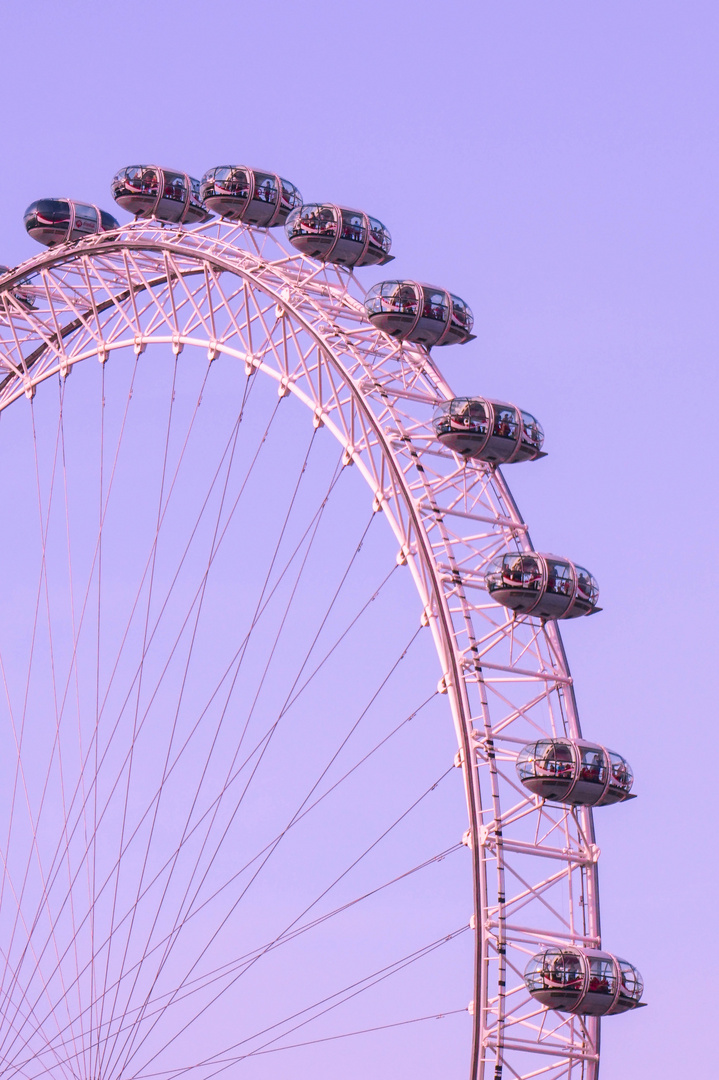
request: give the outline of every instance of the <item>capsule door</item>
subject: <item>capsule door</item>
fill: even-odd
[[[161,169],[160,174],[161,191],[155,212],[155,216],[164,221],[171,223],[180,223],[183,219],[189,199],[189,185],[185,175]]]
[[[605,1016],[612,1008],[617,992],[617,975],[613,958],[607,955],[588,955],[588,976],[587,989],[581,1004],[581,1015]]]
[[[85,236],[95,233],[99,230],[100,223],[97,208],[91,205],[76,202],[73,204],[74,212],[74,218],[69,239],[73,241],[80,239]]]
[[[279,178],[273,174],[269,174],[255,171],[253,175],[254,180],[252,196],[247,206],[244,217],[246,223],[260,227],[267,227],[272,224],[279,210],[280,191],[279,186]]]
[[[575,590],[575,573],[572,565],[568,561],[547,558],[546,562],[547,576],[545,592],[542,602],[542,615],[546,618],[561,618],[571,606]]]
[[[367,222],[364,213],[345,209],[340,210],[341,220],[339,237],[331,253],[331,261],[338,264],[351,266],[358,263],[366,247],[367,241]]]
[[[428,347],[437,343],[445,332],[450,316],[450,311],[448,295],[444,290],[423,286],[420,316],[411,336],[412,340]]]
[[[493,464],[500,464],[507,461],[513,457],[520,439],[521,430],[518,410],[512,406],[493,403],[493,415],[492,430],[482,454],[483,459]]]
[[[586,805],[595,805],[601,800],[607,785],[608,775],[608,763],[605,750],[600,746],[589,744],[579,744],[577,748],[579,753],[578,774],[576,782],[571,794],[571,802]]]

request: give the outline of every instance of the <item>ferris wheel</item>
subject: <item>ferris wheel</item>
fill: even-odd
[[[390,262],[391,235],[377,218],[334,204],[307,203],[284,178],[242,166],[214,167],[199,181],[157,166],[133,166],[116,174],[112,195],[135,219],[124,226],[95,205],[45,198],[29,206],[24,224],[47,249],[0,277],[0,398],[7,599],[0,614],[3,797],[0,806],[0,1060],[7,1075],[93,1080],[268,1075],[280,1065],[302,1076],[337,1068],[347,1075],[469,1071],[471,1080],[598,1077],[600,1017],[638,1008],[643,987],[636,968],[602,947],[592,808],[631,799],[632,771],[621,755],[583,738],[557,621],[599,612],[595,578],[569,558],[536,551],[499,466],[543,457],[543,430],[535,417],[514,404],[452,394],[429,350],[472,339],[471,309],[446,289],[411,280],[385,280],[365,291],[355,269]]]

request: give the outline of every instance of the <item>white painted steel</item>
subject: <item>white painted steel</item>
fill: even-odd
[[[19,266],[0,284],[0,411],[56,373],[67,375],[74,364],[132,345],[139,354],[149,343],[169,343],[177,353],[190,344],[206,348],[210,359],[224,353],[276,381],[279,395],[295,394],[344,447],[344,460],[356,464],[396,538],[399,560],[410,568],[439,657],[439,680],[453,714],[470,823],[464,838],[473,860],[475,951],[474,1033],[470,1069],[471,1080],[536,1077],[597,1080],[599,1056],[599,1022],[543,1010],[527,994],[522,976],[527,959],[543,945],[570,943],[601,947],[596,865],[598,856],[590,809],[547,806],[523,789],[514,772],[517,753],[525,743],[544,736],[581,737],[570,673],[556,623],[518,617],[490,600],[482,585],[485,568],[499,553],[533,549],[528,532],[501,473],[480,462],[461,460],[436,443],[430,422],[434,406],[454,395],[424,348],[395,342],[372,327],[364,315],[362,286],[354,275],[287,251],[271,233],[215,222],[187,231],[150,220],[47,251]]]

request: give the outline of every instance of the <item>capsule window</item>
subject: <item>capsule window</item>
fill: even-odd
[[[250,191],[250,180],[246,170],[228,167],[220,167],[215,170],[214,179],[215,187],[218,194],[227,194],[239,198],[248,199]]]
[[[283,208],[290,211],[301,204],[301,194],[296,186],[285,180],[281,180],[281,199]]]
[[[542,427],[533,415],[523,411],[521,414],[523,429],[523,442],[527,443],[535,449],[541,449],[544,439],[544,433]]]
[[[543,744],[545,748],[538,762],[540,769],[539,775],[570,779],[573,773],[573,756],[570,746],[565,743],[550,742]],[[536,745],[539,753],[541,743]]]
[[[603,785],[606,780],[607,772],[604,754],[600,748],[585,748],[581,748],[580,780],[591,783]]]
[[[98,223],[97,212],[94,206],[79,203],[75,203],[75,220],[73,229],[73,233],[86,234],[97,232]]]
[[[366,236],[366,232],[364,222],[364,215],[353,211],[342,210],[342,221],[341,238],[358,243],[364,244]]]
[[[584,568],[576,566],[577,580],[577,597],[584,600],[589,604],[596,605],[599,595],[599,589],[595,578]]]
[[[495,406],[495,419],[493,433],[495,437],[506,438],[516,440],[518,425],[518,420],[516,410],[510,407],[500,406]]]
[[[322,234],[327,233],[334,234],[335,220],[334,212],[331,207],[314,205],[307,208],[305,212],[299,215],[295,223],[295,230],[299,235],[303,232]]]
[[[636,968],[631,964],[621,959],[617,959],[617,963],[620,975],[620,996],[624,996],[636,1001],[640,999],[644,990],[642,978]]]
[[[435,290],[423,289],[423,300],[422,317],[432,319],[443,322],[447,321],[448,308],[447,301],[447,294],[440,290]]]
[[[385,253],[389,253],[391,246],[391,237],[388,230],[381,221],[372,217],[368,217],[371,243],[382,249]]]
[[[532,556],[522,555],[518,556],[505,556],[502,565],[502,582],[508,586],[517,585],[530,590],[539,591],[542,583],[542,571],[538,560]]]
[[[472,328],[473,320],[471,312],[467,304],[459,297],[453,294],[449,294],[452,305],[452,315],[453,321],[459,324],[468,334]]]
[[[589,977],[588,992],[613,996],[616,991],[616,976],[613,961],[608,958],[602,958],[590,957],[589,962]]]
[[[42,199],[31,205],[27,213],[29,215],[33,213],[37,216],[39,222],[46,224],[69,225],[71,214],[70,204],[64,200]]]
[[[580,989],[583,984],[583,976],[581,960],[579,956],[573,953],[565,952],[558,952],[552,955],[549,951],[546,955],[546,964],[551,984],[559,987]]]
[[[619,755],[610,751],[608,752],[610,771],[610,787],[617,788],[623,791],[628,792],[632,786],[633,780],[632,770],[625,759]]]
[[[565,562],[547,559],[547,592],[557,595],[571,596],[574,586],[573,576],[571,568],[569,564]]]
[[[186,195],[184,175],[165,171],[164,176],[163,198],[177,202],[184,202]]]
[[[456,430],[468,430],[482,435],[486,434],[488,423],[487,410],[484,402],[479,399],[454,399],[449,405],[448,411],[451,418],[451,429]]]
[[[158,184],[158,178],[155,170],[138,166],[131,166],[124,170],[124,174],[125,186],[129,188],[133,193],[151,195],[156,193]],[[120,173],[118,178],[123,179],[123,173]]]
[[[253,198],[257,201],[269,204],[276,204],[278,195],[275,177],[269,174],[255,172],[255,190]]]

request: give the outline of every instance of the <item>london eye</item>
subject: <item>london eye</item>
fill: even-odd
[[[602,940],[593,811],[618,814],[634,793],[631,767],[621,754],[583,734],[558,622],[599,613],[599,586],[578,552],[551,554],[536,547],[504,477],[545,455],[545,433],[526,403],[455,395],[441,373],[441,349],[473,339],[472,309],[448,286],[390,277],[366,289],[361,268],[391,263],[391,233],[365,210],[303,200],[298,188],[274,173],[239,165],[213,166],[201,180],[153,164],[118,171],[111,190],[129,222],[71,198],[40,198],[27,209],[25,228],[44,250],[0,276],[0,435],[7,589],[15,601],[0,613],[3,793],[0,802],[0,1059],[8,1076],[119,1080],[342,1070],[347,1077],[381,1071],[386,1046],[476,1080],[597,1080],[601,1018],[640,1007],[643,988],[638,970]]]

